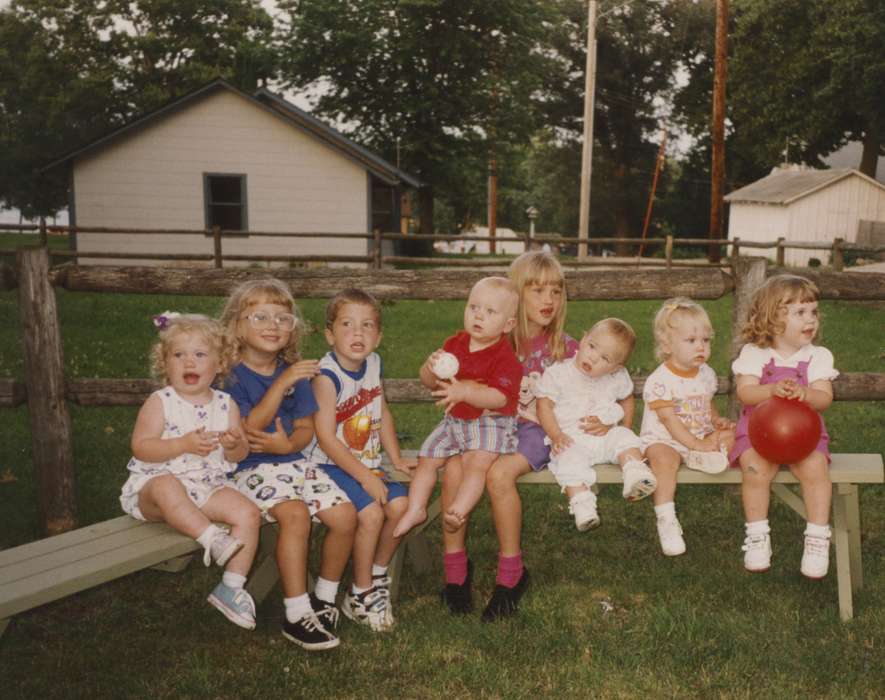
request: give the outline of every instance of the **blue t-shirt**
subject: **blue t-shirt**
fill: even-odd
[[[243,419],[249,415],[254,406],[258,405],[271,385],[289,365],[281,362],[272,375],[264,375],[257,373],[242,363],[234,367],[225,387],[238,406]],[[318,408],[310,383],[306,378],[295,383],[285,395],[274,418],[262,430],[271,433],[276,432],[275,419],[279,417],[287,434],[291,434],[295,419],[315,414]],[[259,452],[251,452],[248,456],[237,465],[237,472],[253,468],[259,464],[290,461],[304,459],[301,452],[286,454],[275,454]]]

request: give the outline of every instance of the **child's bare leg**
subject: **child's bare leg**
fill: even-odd
[[[771,483],[778,471],[778,465],[771,464],[751,448],[742,454],[739,461],[742,471],[742,479],[741,488],[743,507],[746,521],[750,523],[767,519],[770,502],[770,491]]]
[[[489,495],[501,556],[510,557],[519,555],[521,551],[522,506],[516,484],[519,477],[531,471],[531,466],[522,454],[515,453],[499,456],[490,468],[486,477],[486,486]]]
[[[379,566],[387,567],[392,559],[401,540],[394,532],[397,525],[406,511],[409,499],[400,497],[386,503],[384,507],[385,518],[377,546],[373,563]]]
[[[327,581],[336,582],[340,581],[353,547],[354,540],[357,527],[357,515],[352,503],[343,503],[318,512],[316,516],[327,528],[323,542],[320,569],[320,577]]]
[[[827,525],[829,521],[832,496],[832,483],[829,476],[828,465],[825,456],[819,451],[815,451],[801,462],[795,465],[791,465],[791,470],[800,482],[803,500],[805,505],[807,522],[819,525]]]
[[[157,522],[165,522],[178,531],[195,539],[211,524],[211,520],[190,500],[182,483],[171,474],[164,474],[151,479],[144,485],[139,494],[139,508],[147,520]]]
[[[225,567],[226,571],[246,576],[251,568],[257,549],[261,520],[260,512],[255,505],[235,489],[226,487],[212,494],[202,509],[209,520],[231,524],[231,535],[241,542],[243,546],[229,561]]]
[[[442,512],[446,512],[453,502],[460,487],[463,475],[463,466],[461,456],[457,455],[451,458],[446,462],[442,480],[441,498]],[[454,531],[449,531],[443,526],[442,538],[445,553],[454,553],[464,551],[466,547],[467,521],[461,527]]]
[[[496,453],[479,450],[469,450],[462,455],[463,474],[461,482],[454,499],[444,514],[444,527],[450,531],[455,531],[464,525],[467,517],[479,501],[482,496],[485,486],[486,476],[491,465],[497,457]]]
[[[660,505],[674,501],[677,485],[677,473],[682,460],[681,455],[670,446],[662,443],[654,443],[648,447],[645,454],[651,469],[657,480],[657,487],[652,495],[654,505]]]
[[[279,523],[279,535],[276,550],[276,559],[280,575],[284,597],[291,598],[303,595],[307,592],[307,568],[308,544],[311,526],[309,510],[302,501],[284,501],[270,509],[270,513]]]
[[[360,589],[369,589],[372,585],[372,567],[384,522],[384,511],[379,502],[375,501],[359,511],[357,518],[358,522],[353,547],[353,584]]]
[[[415,526],[424,521],[427,516],[426,507],[437,481],[439,468],[443,466],[446,460],[426,457],[420,457],[413,477],[409,487],[408,504],[407,509],[394,528],[392,535],[398,538],[404,535]]]

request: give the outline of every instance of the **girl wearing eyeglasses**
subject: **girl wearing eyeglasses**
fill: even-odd
[[[323,471],[304,459],[302,452],[314,436],[313,415],[318,409],[309,381],[318,371],[318,361],[301,359],[299,348],[304,326],[287,285],[270,278],[245,282],[236,288],[227,301],[220,320],[224,327],[227,358],[232,368],[225,387],[238,405],[251,452],[238,466],[233,476],[240,491],[257,505],[267,521],[280,523],[276,556],[282,582],[285,608],[283,636],[307,650],[330,649],[340,644],[335,632],[339,609],[322,600],[334,600],[341,577],[351,551],[356,525],[356,511],[343,492]],[[322,561],[314,595],[307,594],[307,560],[311,518],[315,518],[329,528],[323,542]]]

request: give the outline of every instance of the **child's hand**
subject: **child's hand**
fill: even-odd
[[[806,395],[806,388],[793,379],[785,379],[779,381],[773,385],[773,395],[784,398],[791,399],[804,400]]]
[[[272,433],[246,427],[246,435],[249,447],[252,452],[261,452],[275,454],[288,454],[291,450],[288,436],[283,427],[281,419],[278,416],[275,420],[276,432]]]
[[[718,416],[713,419],[713,426],[719,431],[734,431],[736,426],[734,422],[720,416]]]
[[[597,416],[587,416],[580,419],[579,426],[584,433],[596,436],[603,436],[610,430],[612,426],[604,424]]]
[[[418,465],[417,459],[400,459],[398,463],[394,463],[394,468],[400,471],[410,474],[414,472]]]
[[[447,415],[457,403],[465,402],[469,403],[470,389],[470,385],[459,382],[456,378],[446,382],[440,381],[437,389],[431,392],[433,396],[439,399],[436,403],[437,406],[444,406]]]
[[[248,449],[248,443],[245,436],[239,426],[232,426],[227,430],[220,434],[218,439],[225,452],[234,452],[243,449]]]
[[[218,438],[216,434],[206,431],[205,428],[199,428],[182,436],[185,446],[184,452],[195,454],[203,457],[207,456],[214,450],[218,443]]]
[[[574,441],[566,434],[564,432],[560,432],[556,437],[551,438],[551,452],[553,455],[557,455],[570,447]]]
[[[719,435],[717,431],[714,431],[698,441],[698,442],[694,448],[695,451],[702,452],[712,452],[719,451],[720,447],[719,440]]]
[[[283,374],[287,383],[293,385],[302,379],[311,379],[319,373],[318,360],[302,360],[291,365],[285,370]]]
[[[373,473],[369,472],[365,478],[360,483],[368,494],[376,501],[383,505],[387,504],[387,488],[383,481],[378,476]]]

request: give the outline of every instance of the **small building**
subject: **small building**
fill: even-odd
[[[867,230],[876,222],[885,222],[885,185],[853,169],[846,168],[818,170],[796,165],[777,167],[766,177],[728,194],[724,199],[730,204],[728,236],[731,240],[739,238],[743,241],[773,242],[782,237],[789,242],[818,242],[829,246],[837,237],[851,243],[857,240],[858,232]],[[789,266],[806,266],[812,257],[825,263],[829,261],[829,253],[825,250],[785,249],[785,264]],[[758,253],[775,259],[776,249],[759,249]]]
[[[419,187],[421,182],[265,88],[249,95],[220,78],[57,159],[44,168],[67,167],[70,172],[69,209],[71,225],[82,228],[162,229],[171,233],[119,234],[78,232],[73,245],[81,252],[132,253],[132,257],[105,260],[80,258],[85,261],[118,264],[160,264],[137,257],[139,252],[186,253],[212,253],[214,244],[204,232],[218,226],[225,231],[223,247],[224,255],[367,255],[372,241],[360,238],[323,238],[322,234],[400,231],[401,203],[406,189]],[[320,234],[309,238],[250,236],[250,232],[296,232]]]

